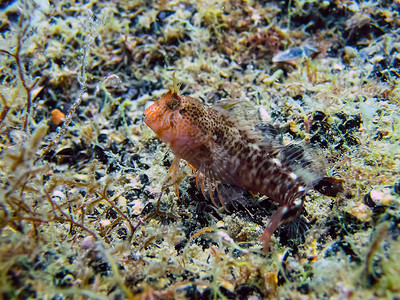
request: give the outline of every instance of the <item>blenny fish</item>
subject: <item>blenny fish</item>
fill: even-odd
[[[270,239],[273,233],[279,225],[292,220],[296,218],[303,205],[302,197],[313,185],[319,176],[300,162],[297,149],[288,154],[288,149],[264,138],[260,131],[256,131],[250,123],[244,120],[238,120],[236,116],[230,113],[222,107],[206,105],[197,99],[184,95],[179,95],[175,77],[173,77],[174,86],[157,101],[145,110],[145,122],[163,142],[169,146],[175,157],[170,169],[175,177],[179,169],[179,163],[181,159],[186,160],[188,164],[197,170],[196,183],[206,198],[206,188],[212,201],[217,206],[216,198],[225,208],[225,202],[218,188],[218,183],[240,187],[254,194],[262,194],[278,202],[281,206],[272,216],[261,238],[264,243],[264,250],[268,251]]]

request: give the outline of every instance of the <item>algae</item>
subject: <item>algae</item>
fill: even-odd
[[[0,269],[1,298],[92,299],[198,299],[353,298],[400,298],[399,231],[400,109],[399,4],[395,1],[223,1],[61,1],[26,1],[5,1],[0,4]],[[264,129],[284,144],[301,141],[317,152],[331,180],[307,194],[302,216],[306,225],[281,227],[275,234],[270,252],[263,254],[259,236],[277,206],[269,199],[249,194],[226,210],[212,205],[196,187],[192,172],[183,162],[179,198],[167,177],[173,155],[143,123],[143,108],[176,83],[173,73],[181,84],[181,91],[212,105],[219,101],[243,101],[256,112],[260,123],[268,123]],[[272,60],[274,56],[305,45],[319,51],[311,57],[303,56],[293,62]],[[66,116],[62,123],[56,125],[50,117],[56,108]]]

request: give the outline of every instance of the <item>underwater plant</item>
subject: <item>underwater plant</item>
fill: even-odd
[[[368,298],[399,297],[399,267],[398,263],[400,99],[399,84],[399,10],[397,1],[248,1],[226,0],[204,1],[68,1],[23,0],[0,2],[0,298],[97,299],[185,299]],[[198,99],[199,108],[209,111],[224,124],[234,124],[222,134],[244,130],[239,144],[262,135],[270,137],[275,160],[283,165],[278,177],[288,184],[277,184],[267,192],[256,195],[248,183],[241,189],[219,183],[215,169],[191,163],[200,170],[197,185],[194,170],[182,162],[174,183],[168,170],[178,170],[174,154],[145,124],[143,112],[167,92],[173,70],[182,83],[170,106],[177,109],[188,99]],[[304,165],[293,166],[279,150],[301,141],[310,149],[317,148],[327,162],[317,186],[292,179]],[[259,239],[271,218],[289,200],[296,215],[302,206],[300,227],[285,223],[274,231],[269,226],[270,250],[266,255]],[[215,167],[223,165],[223,157],[236,158],[239,152],[233,149],[229,156],[221,156]],[[291,203],[299,186],[305,186],[302,197]],[[288,185],[291,196],[281,196]],[[251,173],[248,162],[240,164]],[[227,174],[236,175],[233,166]]]

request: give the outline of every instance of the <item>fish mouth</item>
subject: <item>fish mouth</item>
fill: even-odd
[[[166,122],[165,117],[166,116],[161,116],[157,114],[147,114],[145,113],[144,123],[151,129],[155,132],[157,133],[161,131],[165,131],[169,129],[171,126],[169,122]]]
[[[156,120],[154,118],[150,118],[147,116],[145,116],[144,120],[143,120],[146,125],[151,129],[154,131],[157,126],[156,125]]]
[[[150,124],[154,123],[156,121],[157,117],[154,113],[155,112],[151,113],[151,106],[145,110],[144,115],[145,116],[144,121],[146,124],[147,125],[150,127]]]

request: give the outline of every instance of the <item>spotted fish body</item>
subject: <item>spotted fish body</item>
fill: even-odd
[[[282,206],[271,219],[263,236],[266,247],[273,232],[288,213],[296,215],[302,205],[295,201],[314,185],[315,177],[309,172],[304,172],[300,165],[296,165],[293,156],[283,154],[282,148],[264,140],[260,132],[254,130],[250,124],[239,120],[227,113],[224,109],[214,106],[205,105],[197,99],[183,95],[178,95],[177,91],[170,90],[146,110],[144,122],[154,131],[159,138],[169,146],[175,155],[174,165],[178,168],[180,159],[184,159],[191,165],[198,170],[198,174],[209,184],[209,191],[212,183],[219,183],[237,186],[245,189],[255,194],[260,193],[280,203]],[[215,204],[211,191],[210,196]]]

